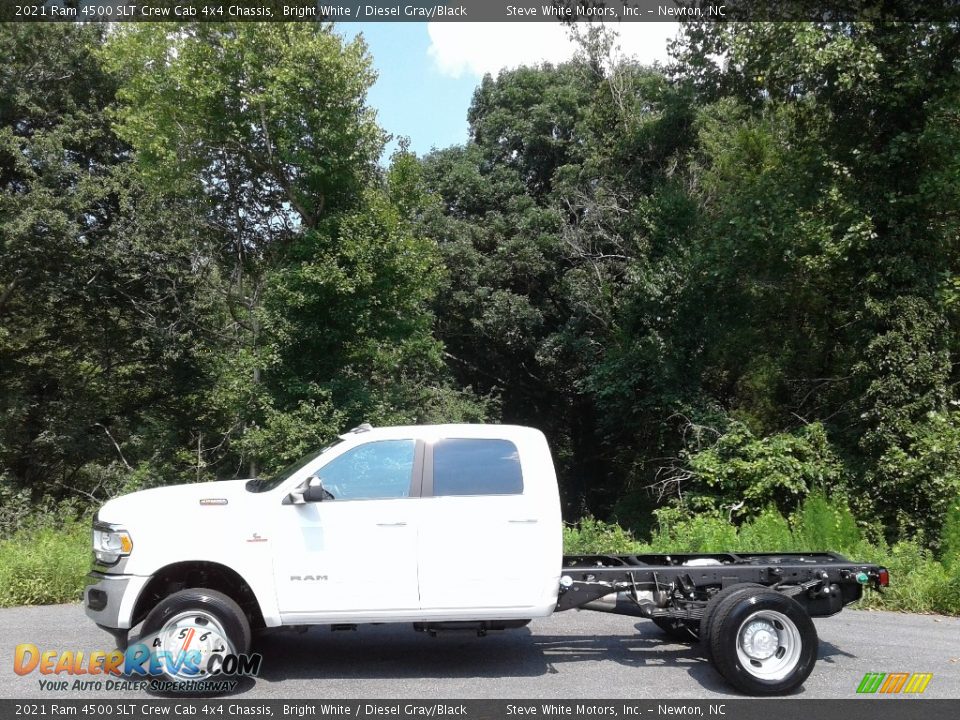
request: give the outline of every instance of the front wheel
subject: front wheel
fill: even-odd
[[[715,667],[735,688],[752,695],[776,695],[788,693],[800,686],[810,674],[816,661],[818,649],[818,638],[813,622],[804,608],[791,598],[771,590],[759,589],[754,591],[735,593],[726,598],[717,606],[710,624],[710,636],[707,640]]]
[[[248,619],[237,603],[223,593],[203,588],[193,588],[177,592],[162,600],[148,615],[144,622],[141,637],[149,642],[161,661],[162,672],[166,679],[189,684],[204,680],[219,672],[219,664],[226,656],[247,653],[251,643],[251,632]]]

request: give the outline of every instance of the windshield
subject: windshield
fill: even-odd
[[[313,451],[294,461],[272,476],[267,478],[256,478],[248,482],[245,487],[249,492],[264,492],[272,490],[281,484],[303,467],[339,443],[325,447],[318,451]]]

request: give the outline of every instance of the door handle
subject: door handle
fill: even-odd
[[[377,526],[382,527],[402,527],[408,524],[405,522],[393,522],[391,523],[377,523]]]
[[[511,519],[507,522],[515,524],[534,524],[538,523],[538,519]]]

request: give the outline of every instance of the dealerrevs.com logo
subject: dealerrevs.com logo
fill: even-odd
[[[130,691],[223,693],[233,690],[239,678],[258,675],[263,657],[259,654],[235,653],[219,631],[207,625],[182,622],[167,624],[159,633],[142,638],[126,650],[96,651],[42,650],[32,643],[17,644],[14,659],[14,673],[23,676],[38,673],[40,689],[47,691]]]

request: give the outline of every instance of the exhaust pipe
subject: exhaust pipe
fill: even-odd
[[[637,592],[638,600],[634,601],[628,592],[613,592],[582,605],[580,609],[645,618],[650,618],[656,605],[653,600],[653,592]]]

